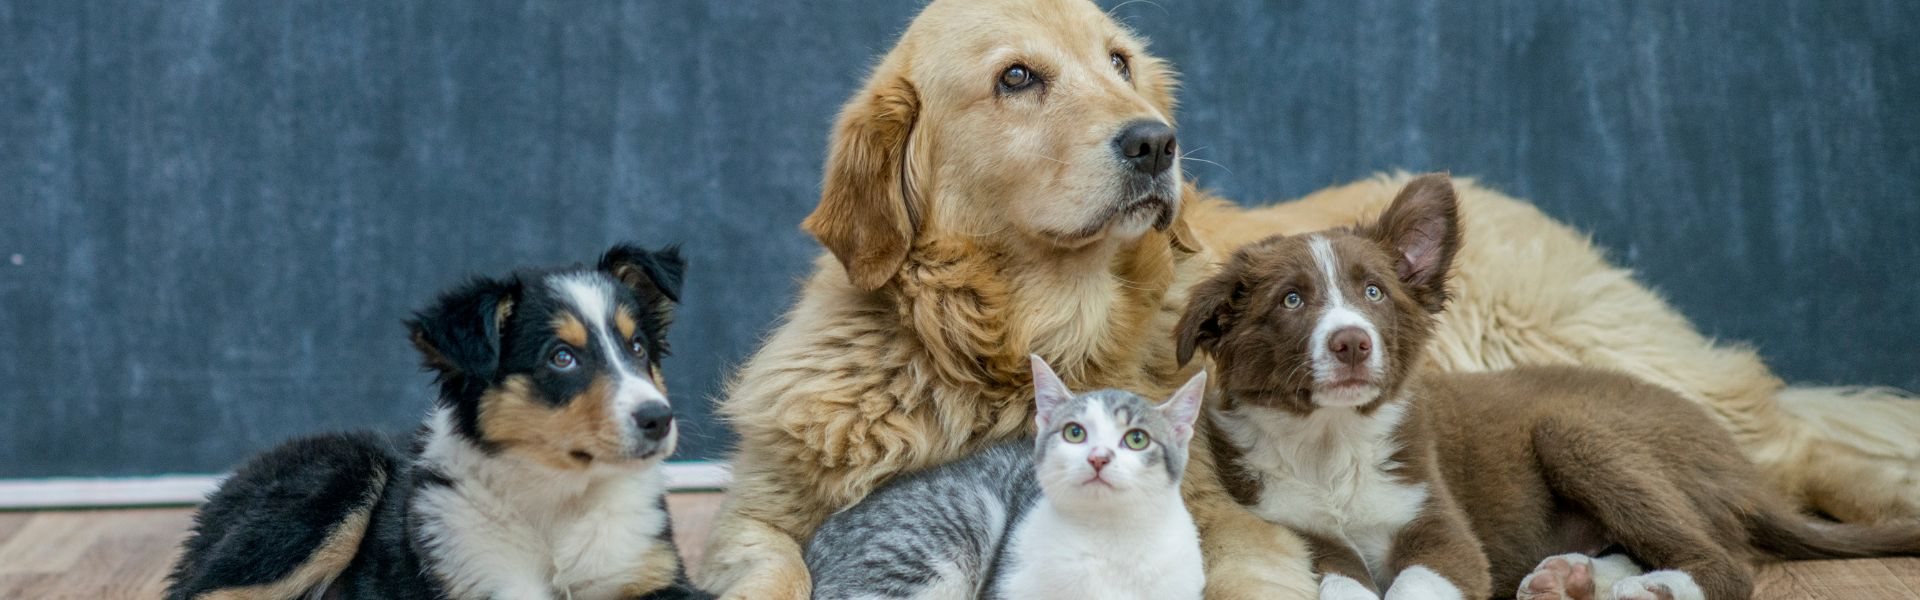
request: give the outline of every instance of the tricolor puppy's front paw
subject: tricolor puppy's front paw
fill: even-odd
[[[1689,575],[1682,571],[1670,570],[1662,570],[1622,579],[1615,583],[1612,588],[1612,594],[1615,600],[1705,600],[1704,592]]]
[[[1380,600],[1379,596],[1358,581],[1343,575],[1329,573],[1323,575],[1320,581],[1319,600]]]
[[[1584,554],[1573,553],[1549,557],[1543,561],[1521,582],[1516,596],[1516,600],[1593,600],[1595,592],[1592,559]]]

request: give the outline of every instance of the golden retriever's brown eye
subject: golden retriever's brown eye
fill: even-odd
[[[1123,80],[1131,81],[1131,74],[1128,60],[1125,56],[1117,52],[1110,54],[1110,61],[1117,73],[1121,76]]]
[[[1016,64],[1006,69],[1001,75],[998,82],[1002,92],[1010,92],[1019,91],[1029,87],[1037,81],[1037,77],[1024,65]]]

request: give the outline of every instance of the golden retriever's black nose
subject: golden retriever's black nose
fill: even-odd
[[[633,414],[633,418],[636,428],[643,437],[650,441],[657,441],[663,439],[671,429],[672,417],[671,407],[664,403],[650,402],[639,407]]]
[[[1157,175],[1169,169],[1174,161],[1176,149],[1175,129],[1157,120],[1144,119],[1128,123],[1116,137],[1114,142],[1121,156],[1139,172],[1148,175]]]

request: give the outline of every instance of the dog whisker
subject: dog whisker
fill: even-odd
[[[1138,3],[1143,3],[1151,5],[1159,9],[1167,16],[1171,16],[1170,12],[1162,5],[1152,0],[1128,0],[1113,7],[1107,11],[1108,17],[1113,17],[1118,10],[1127,6]]]

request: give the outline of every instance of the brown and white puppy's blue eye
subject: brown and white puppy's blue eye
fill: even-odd
[[[1076,444],[1084,442],[1087,437],[1087,432],[1079,423],[1068,423],[1062,430],[1063,439],[1068,442]]]
[[[1378,286],[1369,284],[1366,287],[1364,291],[1365,296],[1369,301],[1378,302],[1384,299],[1384,294]]]
[[[1123,53],[1115,52],[1110,55],[1110,63],[1123,80],[1131,81],[1131,74],[1129,62],[1127,58]]]
[[[548,357],[548,363],[550,367],[557,371],[570,371],[578,366],[578,360],[570,348],[562,347],[554,350]]]
[[[1303,305],[1303,300],[1298,292],[1288,292],[1283,299],[1282,305],[1288,309],[1296,309]]]
[[[1022,91],[1032,86],[1039,81],[1038,77],[1028,66],[1021,64],[1016,64],[1009,67],[1001,73],[998,79],[998,85],[1001,92],[1006,93]]]

